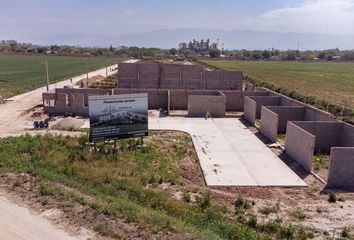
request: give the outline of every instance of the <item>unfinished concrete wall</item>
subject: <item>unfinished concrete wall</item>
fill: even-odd
[[[137,84],[137,88],[141,88],[143,89],[148,88],[158,89],[160,86],[160,69],[158,64],[137,64],[138,72]]]
[[[226,96],[220,93],[216,95],[189,95],[188,98],[188,114],[189,116],[198,117],[205,117],[207,112],[209,112],[210,113],[212,117],[224,117],[226,112]]]
[[[283,106],[302,106],[306,107],[304,121],[332,121],[336,120],[335,116],[327,112],[318,109],[314,107],[291,98],[280,94],[262,87],[262,90],[267,91],[269,92],[269,96],[280,96],[281,100],[280,105]]]
[[[247,96],[246,98],[245,96],[244,109],[244,114],[246,119],[253,125],[254,125],[256,119],[260,119],[261,111],[262,106],[276,106],[280,105],[280,100],[282,99],[278,96]],[[245,99],[248,98],[247,100]]]
[[[114,94],[128,94],[143,93],[147,93],[148,95],[148,108],[151,109],[157,109],[161,108],[166,109],[168,108],[168,92],[167,90],[153,89],[122,89],[118,88],[120,89],[114,89]]]
[[[279,115],[273,111],[263,106],[261,110],[261,122],[260,131],[269,139],[273,142],[276,142],[277,138],[278,131],[278,127]]]
[[[244,109],[244,100],[245,96],[265,96],[268,94],[265,92],[249,92],[237,91],[225,90],[220,91],[226,96],[226,107],[227,111],[243,111]]]
[[[138,65],[136,64],[122,63],[118,65],[119,82],[118,83],[121,89],[122,88],[137,88],[138,86],[137,79],[138,81]]]
[[[296,161],[302,165],[307,171],[311,171],[313,163],[313,157],[315,146],[315,136],[298,126],[292,122],[287,122],[287,132],[286,136],[285,149],[286,153]]]
[[[305,112],[306,108],[301,106],[264,106],[268,109],[279,115],[278,130],[278,132],[283,133],[287,132],[286,131],[287,123],[289,121],[303,121],[305,118]],[[261,116],[261,122],[262,120],[266,121],[268,119],[263,119]]]
[[[286,133],[287,121],[300,121],[304,119],[305,113],[305,107],[290,106],[263,106],[261,112],[261,119],[260,128],[262,133],[266,136],[272,141],[274,142],[276,141],[276,137],[278,133]]]
[[[202,67],[197,65],[160,64],[129,64],[125,63],[119,65],[119,79],[118,84],[119,88],[150,88],[173,89],[187,89],[232,90],[242,90],[243,75],[242,72],[234,71],[204,71]]]
[[[339,142],[340,146],[347,147],[354,147],[354,126],[350,124],[346,123],[343,123],[340,137]]]
[[[247,96],[244,99],[244,116],[247,121],[252,125],[254,125],[256,120],[256,112],[257,104],[254,100]]]
[[[250,83],[246,83],[245,91],[249,92],[253,92],[254,90],[254,85]]]
[[[85,107],[84,104],[84,94],[76,93],[72,94],[71,95],[73,99],[73,102],[71,111],[76,115],[83,116],[89,116],[89,111],[88,107]]]
[[[197,95],[214,96],[218,94],[218,92],[217,91],[213,91],[195,90],[170,90],[170,110],[188,110],[188,99],[190,95]]]
[[[354,148],[354,145],[348,146],[353,143],[354,128],[348,124],[337,121],[332,122],[326,121],[318,121],[308,122],[288,122],[285,147],[286,153],[292,157],[295,160],[303,165],[307,171],[312,169],[313,154],[318,152],[321,153],[331,153],[330,164],[333,168],[329,174],[329,178],[332,177],[332,181],[331,185],[336,185],[340,181],[334,180],[337,177],[342,180],[343,185],[346,181],[338,169],[351,168],[353,165],[351,158],[347,156],[354,153],[352,150],[346,150]],[[352,175],[348,174],[349,178],[351,179]]]
[[[342,123],[340,122],[312,122],[308,121],[310,122],[292,122],[295,124],[300,127],[304,130],[310,133],[315,136],[316,140],[315,147],[315,153],[330,153],[330,149],[335,146],[339,146],[339,137],[341,133],[341,131]]]
[[[353,188],[354,186],[354,147],[335,147],[331,149],[330,161],[327,184],[330,187],[337,187],[344,188],[348,187]]]

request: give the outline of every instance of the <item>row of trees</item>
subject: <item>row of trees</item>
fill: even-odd
[[[332,49],[320,51],[307,51],[289,50],[283,51],[274,49],[268,50],[254,50],[252,51],[244,49],[242,50],[225,51],[225,55],[230,58],[244,60],[253,59],[257,60],[262,59],[287,60],[326,60],[330,61],[337,60],[345,60],[349,61],[354,60],[354,51],[348,51],[350,50],[342,51],[338,49]]]
[[[180,52],[184,52],[188,50],[193,51],[199,53],[204,52],[208,52],[212,50],[217,48],[217,43],[211,43],[210,39],[204,40],[205,39],[197,40],[194,39],[190,41],[189,40],[188,44],[185,42],[181,42],[179,45],[179,50]]]
[[[226,50],[222,52],[217,48],[217,44],[211,43],[209,39],[198,41],[194,39],[188,43],[181,43],[178,49],[174,48],[168,49],[136,47],[121,46],[117,48],[113,47],[112,45],[106,48],[90,48],[71,46],[61,46],[57,45],[43,46],[34,45],[30,43],[20,43],[14,40],[0,41],[0,52],[7,53],[53,54],[64,55],[82,55],[105,56],[115,56],[140,58],[147,57],[159,57],[163,56],[167,57],[171,55],[181,55],[187,58],[196,58],[200,56],[215,58],[220,57],[221,53],[227,58],[243,60],[253,59],[258,60],[258,59],[289,60],[337,60],[354,61],[354,50],[349,50],[341,51],[338,49],[332,49],[320,51],[307,51],[289,50],[283,51],[275,49],[261,50],[252,50],[252,51],[244,49],[240,50]]]

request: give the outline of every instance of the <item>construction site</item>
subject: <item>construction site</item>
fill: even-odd
[[[133,61],[109,67],[108,76],[112,89],[99,82],[106,81],[106,77],[98,77],[107,69],[102,69],[88,75],[83,75],[49,86],[49,91],[42,89],[27,93],[13,98],[0,108],[1,115],[7,117],[2,119],[0,133],[2,137],[15,136],[24,134],[37,135],[55,134],[74,137],[87,134],[90,128],[90,98],[102,96],[134,96],[138,94],[147,94],[148,120],[147,124],[149,133],[147,144],[157,135],[162,139],[160,145],[175,141],[180,134],[186,134],[191,139],[193,148],[188,151],[192,156],[195,152],[196,162],[186,162],[178,167],[183,177],[180,184],[163,183],[157,184],[157,188],[178,201],[185,201],[186,193],[194,199],[189,201],[193,202],[208,191],[217,204],[225,204],[227,210],[235,204],[234,200],[244,201],[240,206],[236,205],[236,211],[247,213],[242,221],[246,222],[254,216],[259,218],[263,226],[284,214],[284,224],[302,225],[296,231],[303,231],[307,238],[328,239],[341,233],[342,229],[338,219],[344,219],[350,227],[354,222],[352,211],[354,179],[354,126],[338,120],[333,115],[263,87],[258,88],[245,81],[241,71],[213,71],[202,66],[189,64],[141,63]],[[326,197],[332,194],[341,194],[345,199],[341,207],[331,204]],[[19,108],[27,108],[14,121],[10,114]],[[120,122],[132,120],[125,120],[130,113],[123,110]],[[93,227],[89,223],[76,220],[75,224],[82,224],[89,229]],[[138,113],[136,121],[145,123],[145,116]],[[129,231],[125,225],[123,232],[132,238],[134,230]],[[13,181],[10,176],[2,177],[2,182]],[[325,164],[318,165],[318,157],[324,158]],[[274,234],[266,230],[258,230],[270,236]],[[300,216],[295,216],[293,205]],[[51,207],[59,208],[54,202]],[[65,213],[57,218],[65,218]],[[97,148],[101,151],[105,147]],[[29,201],[31,205],[38,205]]]

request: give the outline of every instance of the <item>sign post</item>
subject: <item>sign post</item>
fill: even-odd
[[[148,136],[148,102],[147,93],[143,93],[141,94],[134,94],[89,96],[90,135],[90,142],[114,140],[118,139]]]

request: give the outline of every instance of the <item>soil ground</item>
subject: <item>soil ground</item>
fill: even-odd
[[[194,152],[193,157],[187,157],[178,162],[178,169],[181,175],[181,179],[179,184],[162,183],[157,187],[166,192],[173,198],[183,201],[183,193],[189,192],[193,203],[198,195],[199,197],[206,192],[211,192],[212,203],[223,206],[228,209],[230,218],[239,220],[240,216],[247,216],[256,215],[259,223],[266,223],[275,219],[281,219],[284,224],[290,223],[295,226],[312,232],[315,239],[338,239],[345,226],[350,232],[354,232],[354,193],[342,191],[333,191],[325,189],[323,184],[312,175],[307,173],[297,164],[288,159],[281,158],[300,175],[309,186],[308,188],[255,187],[206,187],[199,165]],[[17,174],[2,172],[0,178],[1,190],[6,191],[11,198],[22,204],[28,205],[36,211],[51,215],[51,220],[62,226],[70,226],[70,232],[77,232],[81,226],[94,231],[97,221],[120,228],[116,235],[129,239],[145,239],[150,238],[152,233],[140,229],[133,223],[128,223],[124,220],[110,219],[88,207],[52,196],[44,196],[38,193],[38,185],[35,177],[24,174]],[[235,199],[241,197],[252,203],[250,208],[246,209],[241,215],[233,214]],[[161,135],[160,140],[173,142],[174,137],[185,135],[179,132],[167,132]],[[328,192],[334,192],[338,200],[335,204],[328,202]],[[78,190],[59,184],[57,186],[66,191],[73,191],[81,194]],[[189,236],[184,236],[171,234],[167,239],[181,239]],[[271,149],[281,157],[282,151],[278,148]],[[161,235],[156,234],[156,239],[164,239]],[[96,239],[106,239],[101,236]],[[256,134],[258,130],[252,129]],[[84,196],[91,199],[91,196]]]

